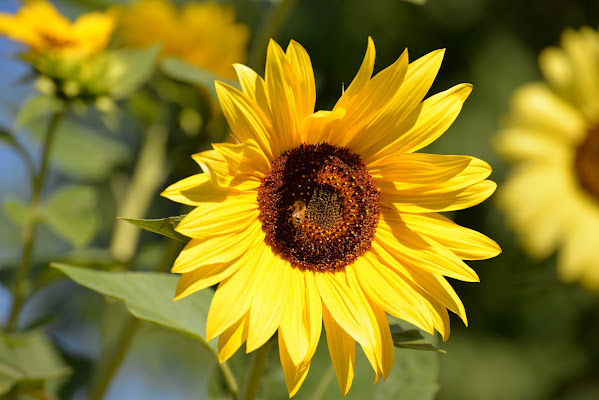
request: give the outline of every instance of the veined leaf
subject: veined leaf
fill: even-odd
[[[113,98],[118,99],[125,97],[140,87],[151,78],[155,68],[156,59],[159,53],[161,45],[155,45],[150,47],[142,49],[123,49],[115,51],[111,54],[109,65],[110,69],[107,74],[107,79],[109,83],[110,93]]]
[[[65,105],[63,101],[55,97],[47,95],[41,95],[27,99],[20,109],[17,115],[15,124],[17,128],[21,128],[41,118],[46,117],[57,112],[62,109]]]
[[[166,58],[160,63],[161,70],[168,76],[173,79],[183,82],[201,86],[209,92],[213,99],[218,100],[215,87],[215,80],[222,81],[234,87],[240,88],[239,83],[236,81],[227,80],[222,78],[207,70],[198,68],[179,59],[173,58]]]
[[[205,339],[206,327],[205,323],[213,293],[209,290],[199,291],[193,295],[177,301],[173,301],[178,276],[169,274],[144,272],[106,272],[71,266],[60,263],[51,263],[52,267],[57,268],[79,284],[102,294],[124,302],[131,314],[140,319],[149,321],[184,334],[200,342],[210,349],[215,355],[217,347],[216,340],[209,345]]]
[[[71,369],[65,365],[58,353],[42,331],[38,330],[9,334],[0,334],[0,396],[6,393],[17,384],[34,384],[63,377],[71,373]]]
[[[84,185],[66,185],[55,191],[46,202],[43,209],[44,220],[54,232],[71,243],[76,247],[82,247],[89,243],[93,238],[100,226],[99,217],[97,211],[97,204],[96,193],[92,186]]]
[[[176,216],[159,219],[136,219],[120,217],[119,218],[143,229],[169,237],[186,243],[190,241],[190,238],[175,231],[176,227],[186,215],[182,215],[180,216]]]

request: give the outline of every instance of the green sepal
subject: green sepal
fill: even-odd
[[[416,329],[412,329],[404,330],[400,325],[390,325],[390,328],[393,342],[395,347],[408,349],[430,351],[434,351],[442,353],[447,353],[443,350],[439,349],[432,344]]]
[[[177,226],[186,215],[179,215],[181,216],[176,216],[159,219],[138,219],[119,217],[119,218],[145,230],[163,235],[164,236],[187,243],[191,240],[189,237],[181,234],[175,230]]]

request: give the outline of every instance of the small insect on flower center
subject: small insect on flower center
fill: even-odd
[[[266,235],[266,243],[278,254],[289,261],[294,267],[319,271],[331,271],[340,270],[370,249],[379,217],[379,194],[376,184],[359,156],[342,147],[323,143],[315,145],[301,145],[286,152],[272,163],[270,171],[263,178],[258,195],[262,228]]]
[[[599,201],[599,125],[596,125],[588,131],[586,137],[576,150],[576,152],[574,164],[579,183],[589,194]]]

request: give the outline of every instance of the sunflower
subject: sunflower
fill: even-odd
[[[33,53],[39,54],[58,53],[69,56],[87,56],[98,52],[104,49],[110,40],[115,24],[114,18],[110,15],[98,12],[94,12],[83,14],[72,23],[67,18],[60,14],[52,4],[45,0],[27,1],[15,15],[0,12],[0,33],[14,40],[27,44]]]
[[[231,65],[236,62],[243,62],[246,57],[246,51],[249,38],[249,30],[246,25],[235,22],[234,8],[213,2],[200,3],[196,2],[186,3],[180,11],[167,0],[139,0],[126,7],[118,7],[120,37],[126,45],[135,47],[146,46],[158,42],[163,44],[161,56],[179,58],[194,66],[207,69],[223,77],[232,77],[236,74]]]
[[[579,281],[590,290],[599,291],[599,141],[599,33],[591,28],[585,27],[577,31],[569,29],[563,33],[561,47],[549,47],[540,54],[539,62],[545,81],[526,84],[514,92],[508,117],[497,137],[496,147],[501,154],[517,164],[499,194],[498,201],[508,217],[508,221],[520,237],[526,252],[536,259],[546,258],[558,249],[557,267],[559,276],[566,282]]]
[[[235,65],[242,91],[217,81],[216,86],[223,112],[238,143],[213,144],[213,149],[192,156],[205,173],[192,176],[168,187],[162,194],[171,200],[197,207],[176,227],[179,232],[192,238],[175,262],[172,271],[181,275],[176,291],[175,300],[218,283],[207,320],[207,340],[217,337],[221,362],[229,358],[245,341],[247,353],[259,348],[278,331],[279,354],[290,396],[295,395],[307,373],[324,325],[330,354],[342,394],[349,390],[354,375],[356,341],[360,344],[375,372],[376,380],[387,377],[394,363],[394,349],[386,312],[429,332],[439,331],[445,340],[449,334],[448,308],[467,322],[463,304],[444,276],[467,281],[478,281],[476,273],[461,260],[487,259],[500,253],[498,245],[484,235],[453,223],[438,212],[462,209],[480,203],[492,194],[497,185],[484,179],[492,172],[488,164],[473,157],[414,153],[439,137],[453,123],[472,87],[464,83],[422,101],[438,71],[445,51],[437,50],[409,64],[406,50],[394,64],[372,77],[376,49],[369,38],[366,54],[358,73],[331,111],[314,111],[316,97],[313,70],[306,49],[292,40],[285,53],[273,40],[269,43],[264,80],[247,66]]]

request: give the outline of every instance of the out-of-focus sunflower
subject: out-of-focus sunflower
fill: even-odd
[[[540,54],[540,66],[546,81],[527,84],[517,89],[513,95],[511,108],[504,127],[498,134],[496,146],[500,153],[517,164],[498,195],[499,204],[505,210],[510,224],[519,235],[525,249],[532,257],[545,258],[559,248],[557,264],[560,277],[567,282],[578,281],[590,289],[599,291],[599,32],[585,27],[578,31],[565,30],[560,47],[549,47]]]
[[[245,25],[235,22],[235,13],[232,7],[220,5],[214,2],[196,3],[186,3],[180,11],[167,0],[140,0],[126,7],[119,8],[119,33],[126,45],[136,47],[146,46],[158,42],[163,44],[161,56],[179,58],[195,66],[207,69],[223,77],[233,77],[235,73],[231,64],[245,61],[250,30]]]
[[[207,340],[219,336],[219,354],[221,361],[228,359],[245,341],[247,353],[259,348],[278,330],[280,358],[290,396],[296,393],[305,378],[324,323],[331,358],[343,395],[350,389],[355,367],[355,345],[358,341],[374,369],[377,380],[388,376],[394,361],[394,349],[386,312],[432,333],[437,329],[445,340],[449,334],[448,308],[467,322],[463,304],[444,276],[467,281],[478,281],[476,273],[461,260],[487,259],[501,252],[496,243],[478,232],[460,226],[437,213],[466,208],[480,203],[493,193],[497,185],[486,179],[492,170],[487,163],[472,157],[414,153],[439,137],[454,121],[471,90],[471,84],[461,84],[422,101],[438,72],[444,52],[439,49],[409,64],[407,51],[393,64],[372,78],[376,50],[371,39],[360,70],[331,111],[314,111],[316,94],[312,64],[304,48],[292,40],[285,53],[273,40],[269,45],[264,80],[246,66],[235,65],[243,92],[220,82],[216,83],[221,106],[238,144],[213,144],[213,149],[193,156],[205,173],[192,176],[168,187],[162,195],[172,200],[197,207],[176,227],[179,232],[192,238],[175,262],[172,272],[182,273],[176,292],[176,300],[219,283],[210,308],[207,324]]]
[[[32,52],[39,55],[49,55],[58,53],[62,56],[78,57],[91,55],[104,49],[110,40],[115,24],[113,16],[104,13],[94,12],[83,14],[72,22],[58,12],[52,4],[45,0],[32,0],[25,3],[16,14],[0,13],[0,34],[28,45]]]

